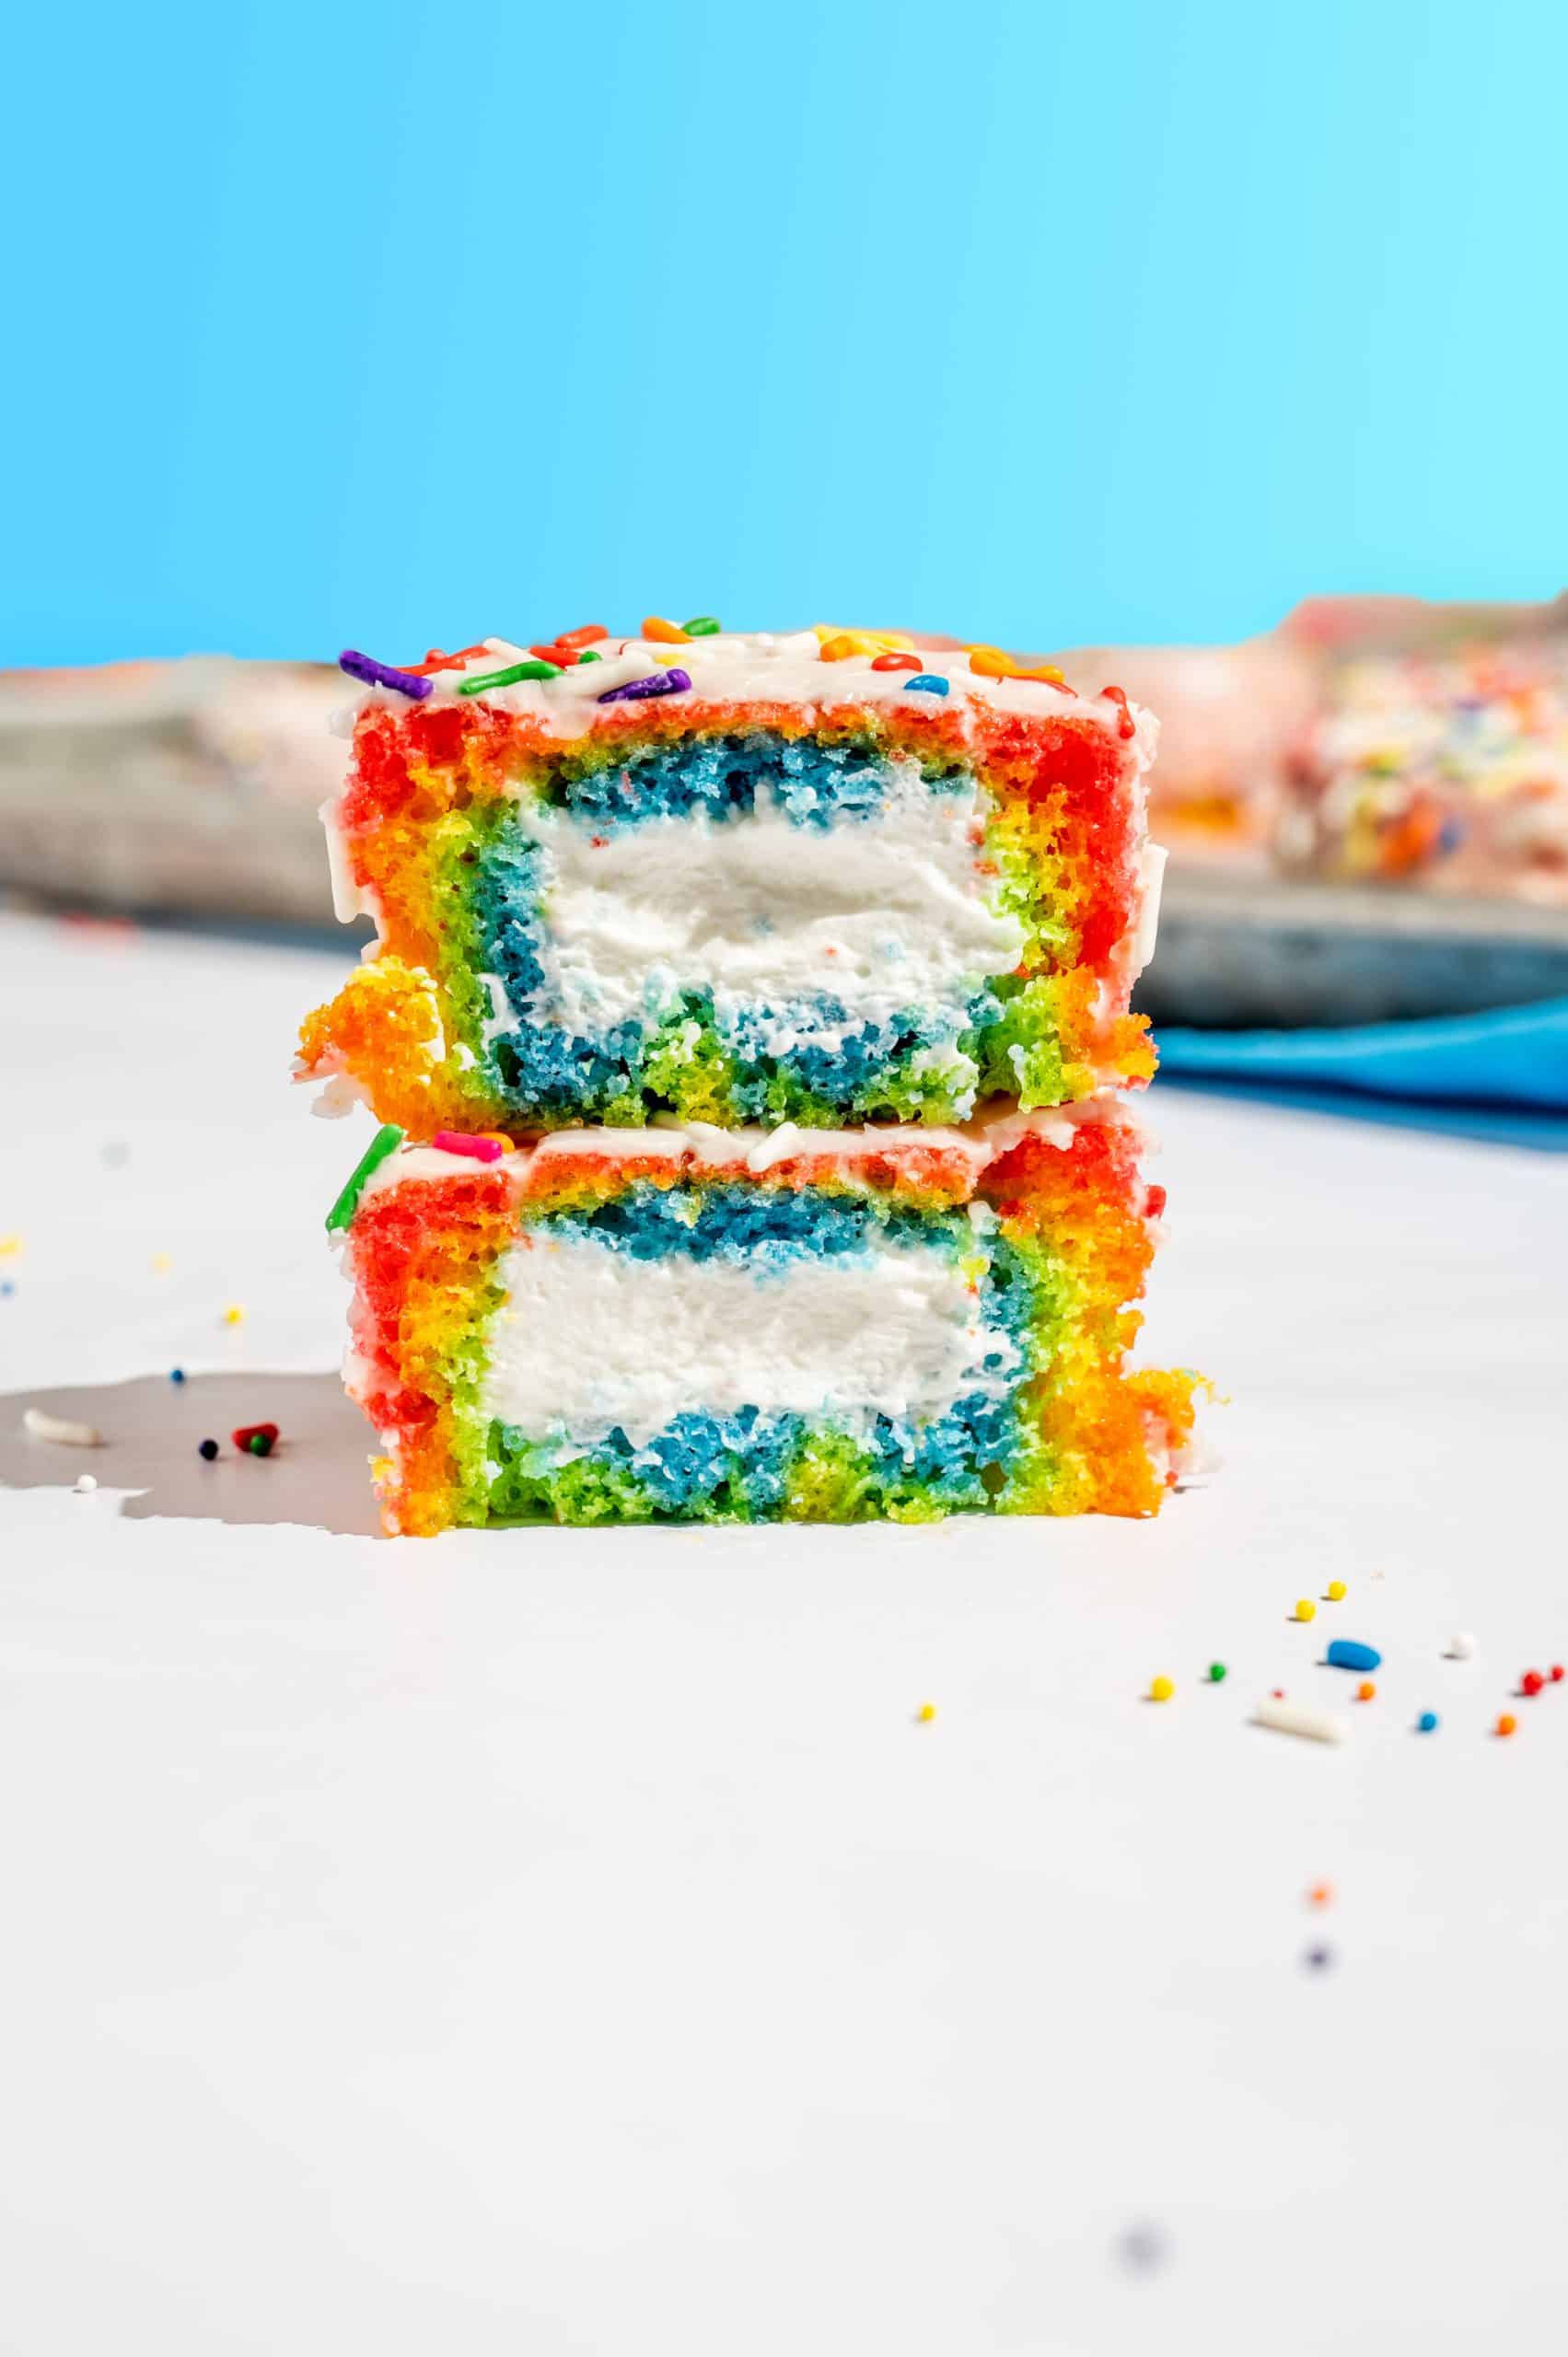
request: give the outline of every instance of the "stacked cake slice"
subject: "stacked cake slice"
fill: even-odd
[[[1154,1055],[1128,996],[1151,939],[1158,866],[1143,832],[1153,725],[1113,689],[1088,698],[986,647],[938,655],[877,633],[739,635],[651,621],[635,640],[585,629],[528,648],[494,640],[402,671],[349,655],[343,667],[365,681],[349,782],[328,813],[339,913],[376,919],[374,954],[304,1029],[302,1071],[367,1100],[386,1125],[334,1213],[358,1293],[347,1380],[384,1438],[378,1477],[392,1529],[505,1519],[929,1517],[950,1510],[1146,1512],[1156,1505],[1191,1422],[1191,1379],[1124,1371],[1161,1196],[1139,1178],[1137,1132],[1112,1092],[1148,1078]]]

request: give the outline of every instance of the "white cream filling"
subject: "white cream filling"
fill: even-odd
[[[762,1045],[777,1055],[807,1044],[835,1048],[860,1023],[908,1007],[951,1006],[957,1017],[980,982],[1017,966],[1026,940],[1019,921],[993,905],[996,879],[981,875],[977,858],[979,790],[932,791],[914,762],[903,762],[880,810],[823,828],[792,819],[764,786],[750,811],[716,821],[706,812],[650,819],[607,836],[576,816],[542,807],[519,812],[527,835],[542,848],[544,888],[542,959],[549,1014],[573,1030],[598,1031],[629,1016],[656,1016],[681,989],[711,990],[722,1028],[749,1007],[777,1010]],[[800,1004],[828,994],[843,1004],[848,1022],[814,1020]]]
[[[875,1245],[864,1259],[804,1257],[778,1270],[694,1259],[681,1253],[643,1261],[584,1236],[552,1235],[546,1227],[509,1248],[496,1269],[508,1298],[491,1321],[480,1409],[536,1440],[560,1436],[588,1446],[619,1427],[634,1446],[644,1446],[684,1410],[724,1414],[745,1407],[828,1415],[862,1430],[877,1413],[911,1419],[937,1415],[974,1392],[1000,1398],[1013,1386],[1019,1354],[1012,1339],[982,1322],[981,1298],[950,1256],[930,1246]]]

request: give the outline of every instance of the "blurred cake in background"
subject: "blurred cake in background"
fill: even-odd
[[[1540,613],[1410,608],[1401,600],[1391,613],[1365,615],[1362,629],[1317,656],[1318,692],[1288,753],[1288,784],[1274,841],[1277,858],[1285,870],[1346,882],[1369,882],[1477,897],[1508,897],[1568,905],[1568,620],[1561,607]],[[1307,652],[1315,610],[1292,621]]]
[[[342,784],[348,748],[331,729],[331,715],[343,702],[340,674],[329,666],[195,656],[180,660],[0,673],[0,890],[17,898],[150,916],[197,914],[262,922],[331,925],[331,901],[320,877],[319,806]]]

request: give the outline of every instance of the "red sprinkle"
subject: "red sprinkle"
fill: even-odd
[[[1555,1664],[1551,1667],[1550,1676],[1552,1682],[1561,1682],[1566,1675],[1563,1664]]]
[[[1159,1219],[1165,1212],[1167,1200],[1167,1192],[1164,1186],[1156,1184],[1147,1189],[1145,1202],[1145,1216],[1152,1220]]]
[[[1107,686],[1100,691],[1102,698],[1109,699],[1120,706],[1121,716],[1118,725],[1118,735],[1123,740],[1131,739],[1135,734],[1135,725],[1131,714],[1128,697],[1123,690],[1117,686]]]
[[[529,645],[528,653],[536,658],[554,664],[561,668],[568,668],[580,662],[580,654],[578,649],[555,643],[550,644],[540,644]]]
[[[493,1137],[467,1135],[443,1130],[435,1133],[431,1143],[436,1149],[489,1163],[498,1160],[504,1152],[501,1144]]]
[[[925,658],[912,651],[890,651],[875,657],[870,668],[875,671],[889,672],[903,670],[917,672],[923,669]]]
[[[569,632],[558,633],[553,643],[558,647],[569,650],[577,650],[608,638],[610,633],[603,625],[589,624]]]
[[[437,648],[429,649],[423,663],[400,666],[411,676],[424,677],[441,669],[453,668],[473,658],[490,654],[491,650],[481,642],[448,656]]]
[[[268,1422],[235,1429],[231,1434],[232,1445],[241,1452],[249,1451],[251,1441],[259,1437],[264,1440],[270,1448],[277,1443],[279,1436],[279,1428],[275,1422]]]
[[[1532,1669],[1524,1673],[1520,1682],[1522,1690],[1525,1694],[1532,1696],[1539,1694],[1547,1681],[1540,1672]]]

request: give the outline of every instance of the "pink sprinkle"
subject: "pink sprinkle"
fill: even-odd
[[[467,1135],[442,1130],[435,1134],[432,1143],[436,1149],[489,1163],[498,1160],[504,1152],[501,1144],[494,1138]]]

